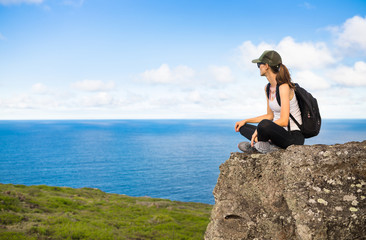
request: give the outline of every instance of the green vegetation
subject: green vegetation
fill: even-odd
[[[156,199],[145,197],[130,197],[123,195],[105,193],[97,189],[84,188],[77,189],[62,187],[13,185],[9,184],[0,184],[0,239],[202,239],[208,222],[212,206],[207,204],[178,202],[162,199]]]

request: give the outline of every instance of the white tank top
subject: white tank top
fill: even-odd
[[[295,93],[291,101],[290,102],[290,113],[296,120],[300,125],[302,124],[301,113],[299,108],[297,99],[295,95]],[[273,122],[279,119],[280,118],[280,114],[281,108],[277,101],[276,97],[275,96],[271,102],[271,99],[269,97],[269,106],[273,112],[274,116]],[[299,128],[293,120],[289,116],[290,124],[290,130],[292,131],[296,130],[300,130]],[[287,130],[289,129],[287,127],[283,127]]]

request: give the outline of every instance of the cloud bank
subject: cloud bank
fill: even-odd
[[[365,58],[366,48],[366,18],[356,16],[346,20],[342,25],[332,28],[333,42],[311,41],[299,41],[291,36],[285,36],[276,43],[263,41],[258,43],[247,40],[237,47],[236,62],[225,63],[220,65],[213,62],[199,68],[185,65],[171,65],[167,63],[158,63],[157,67],[144,69],[134,74],[128,82],[117,82],[102,80],[93,80],[87,79],[75,82],[62,89],[54,90],[42,83],[34,83],[28,91],[12,97],[0,97],[0,106],[4,109],[56,109],[78,111],[82,109],[93,109],[102,110],[111,113],[120,112],[122,117],[128,116],[141,116],[133,114],[143,114],[148,117],[161,117],[202,118],[219,117],[233,118],[261,114],[265,111],[265,99],[257,96],[264,96],[263,89],[266,80],[259,77],[257,66],[250,61],[259,57],[264,50],[275,49],[281,54],[284,63],[290,70],[293,80],[310,91],[318,98],[323,116],[328,117],[337,117],[337,108],[347,109],[352,117],[363,116],[359,109],[366,109],[361,97],[366,89],[366,62]],[[42,1],[10,1],[0,0],[0,4],[33,3],[42,3]],[[359,57],[355,60],[346,57],[357,53]],[[240,68],[239,73],[233,70]],[[123,84],[123,88],[117,88]]]

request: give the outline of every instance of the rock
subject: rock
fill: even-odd
[[[289,239],[293,240],[348,239],[366,239],[366,141],[332,145],[294,146],[268,154],[260,154],[232,153],[229,159],[220,166],[220,175],[213,193],[215,198],[215,204],[211,214],[211,219],[205,234],[205,239],[209,240],[232,239],[255,239],[260,240],[271,239],[280,240]]]

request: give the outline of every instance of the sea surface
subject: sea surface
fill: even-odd
[[[78,188],[85,187],[98,188],[105,192],[123,194],[131,196],[147,196],[175,200],[214,204],[214,199],[212,192],[216,184],[219,173],[219,166],[229,158],[231,152],[236,152],[238,142],[246,140],[233,130],[236,120],[38,120],[36,121],[0,121],[0,183],[10,183],[14,184],[64,186]],[[316,137],[306,140],[306,144],[332,144],[366,140],[366,119],[360,120],[337,120],[325,119],[322,123],[321,133]]]

